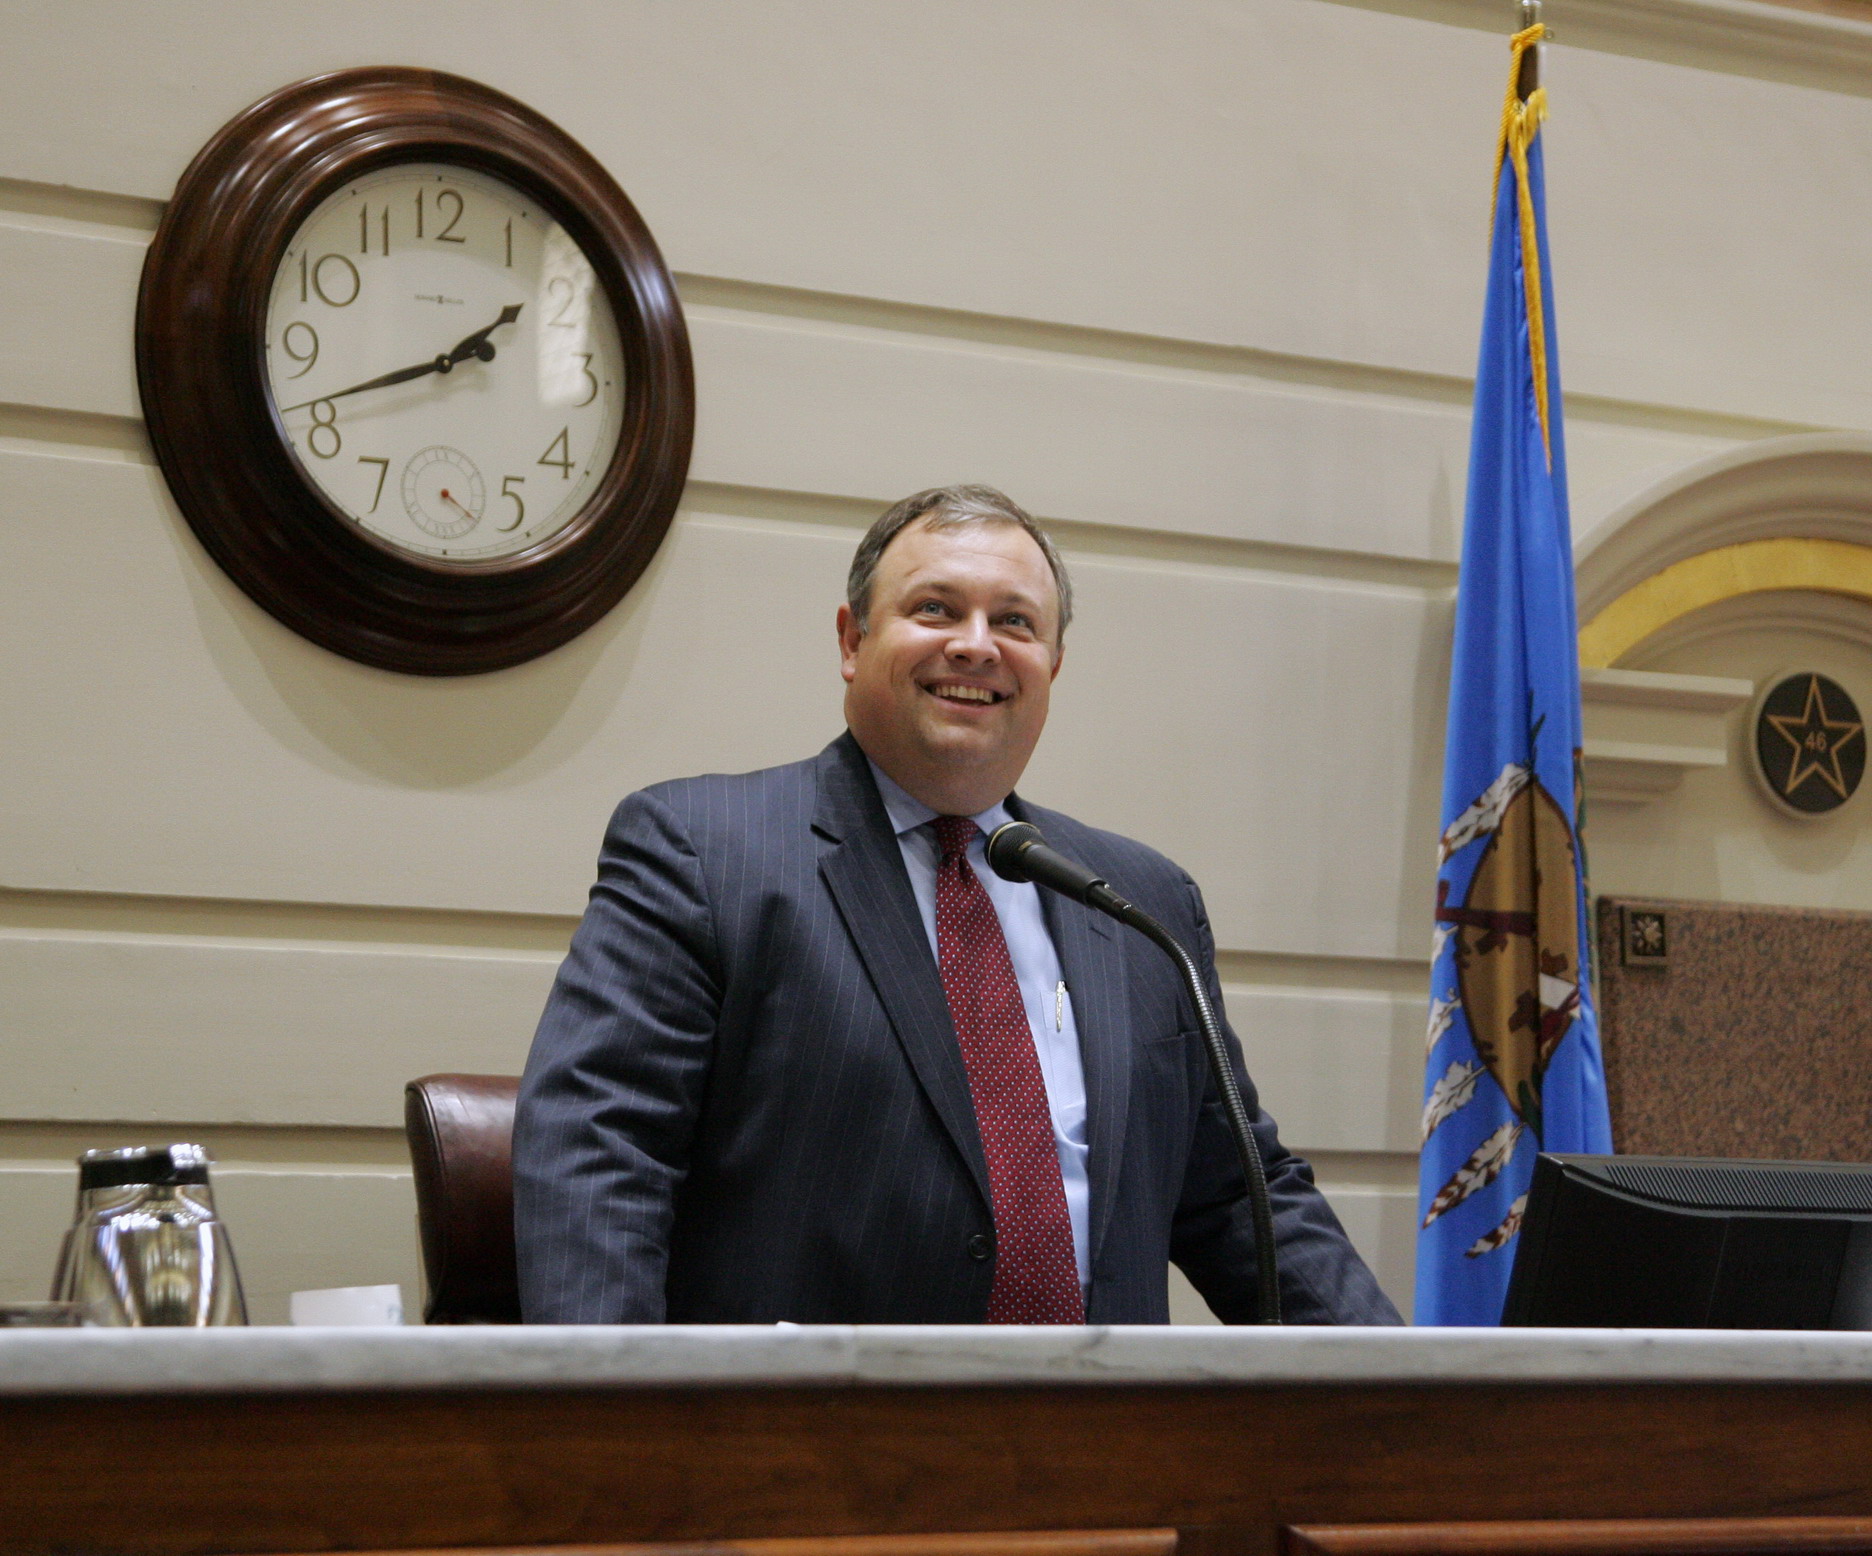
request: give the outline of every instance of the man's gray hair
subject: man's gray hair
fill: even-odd
[[[997,489],[983,485],[966,484],[928,489],[897,502],[874,522],[859,544],[848,575],[847,600],[860,631],[867,630],[870,596],[881,557],[893,539],[912,524],[922,520],[928,529],[938,531],[984,524],[1013,525],[1025,531],[1039,545],[1054,578],[1059,604],[1057,648],[1072,617],[1072,589],[1066,567],[1054,543],[1032,516]]]

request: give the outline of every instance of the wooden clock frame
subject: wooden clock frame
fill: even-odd
[[[651,235],[630,201],[597,160],[540,114],[490,88],[439,71],[387,67],[337,71],[281,89],[232,120],[202,150],[183,174],[144,263],[136,317],[136,372],[149,435],[172,493],[195,534],[220,567],[266,611],[313,642],[356,661],[406,673],[458,676],[509,667],[560,646],[611,610],[640,576],[667,531],[685,482],[694,424],[693,368],[679,298]],[[266,308],[276,269],[296,228],[339,186],[382,167],[415,161],[449,163],[496,176],[538,201],[583,248],[617,318],[627,385],[619,440],[612,462],[583,509],[559,531],[528,549],[496,559],[460,562],[418,557],[389,546],[338,512],[303,472],[270,401],[264,362]]]

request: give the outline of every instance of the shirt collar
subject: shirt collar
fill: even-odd
[[[912,796],[893,780],[867,756],[867,761],[881,796],[895,835],[900,837],[932,821],[940,814]],[[972,817],[985,835],[1014,818],[1008,810],[1005,800]]]

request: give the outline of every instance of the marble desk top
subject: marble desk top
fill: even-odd
[[[0,1395],[657,1387],[968,1385],[1198,1385],[1378,1383],[1872,1383],[1872,1333],[1836,1332],[1150,1327],[1057,1328],[782,1326],[493,1327],[11,1330],[0,1331]]]

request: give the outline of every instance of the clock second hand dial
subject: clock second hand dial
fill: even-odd
[[[474,357],[484,362],[494,360],[497,351],[488,337],[494,330],[517,319],[523,305],[511,304],[504,307],[495,321],[461,340],[451,351],[421,364],[395,371],[281,410],[281,415],[319,403],[372,389],[391,386],[430,374],[449,372],[458,364]]]

